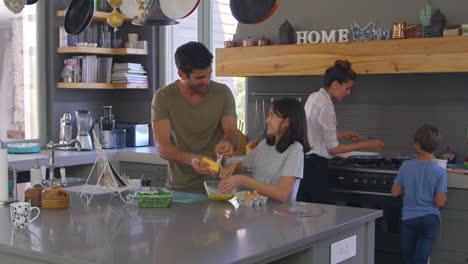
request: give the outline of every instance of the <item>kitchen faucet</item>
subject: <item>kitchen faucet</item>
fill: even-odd
[[[49,149],[49,164],[48,162],[49,170],[49,180],[44,182],[44,184],[48,184],[50,186],[54,185],[55,175],[54,171],[55,167],[55,149],[58,147],[62,147],[73,146],[73,144],[76,144],[77,151],[81,151],[81,144],[78,140],[74,139],[69,142],[64,144],[59,144],[55,143],[52,141],[49,142],[46,147]]]

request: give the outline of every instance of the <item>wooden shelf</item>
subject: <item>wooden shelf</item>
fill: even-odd
[[[57,83],[57,88],[76,89],[148,89],[148,84],[132,83],[70,83],[61,82]]]
[[[353,69],[360,74],[405,73],[442,72],[468,72],[468,37],[462,36],[449,37],[425,38],[394,40],[377,40],[357,42],[279,45],[246,47],[224,48],[216,49],[216,76],[264,76],[297,75],[322,75],[327,67],[331,66],[336,59],[348,59],[353,65]]]
[[[106,21],[107,19],[107,17],[110,13],[98,11],[95,11],[93,15],[93,21]],[[57,11],[56,12],[56,16],[61,17],[65,17],[66,13],[66,10],[59,10]],[[124,19],[125,22],[129,22],[133,19],[125,16]]]
[[[87,47],[75,46],[73,47],[61,47],[57,48],[57,53],[78,53],[89,54],[110,55],[148,55],[148,50],[146,49],[124,48],[111,48]]]

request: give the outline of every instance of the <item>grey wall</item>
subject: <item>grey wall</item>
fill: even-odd
[[[359,75],[351,95],[343,102],[336,105],[338,128],[353,130],[367,136],[384,140],[386,144],[383,153],[387,155],[413,153],[412,136],[416,128],[427,121],[439,127],[443,134],[442,147],[451,146],[458,154],[458,162],[468,155],[467,141],[466,137],[468,122],[468,96],[467,73],[431,73],[429,74],[397,74]],[[295,1],[283,1],[275,14],[269,19],[259,25],[239,25],[235,39],[240,40],[249,36],[253,38],[265,36],[278,43],[278,27],[287,18],[296,30],[326,30],[342,28],[349,28],[350,22],[356,22],[363,26],[372,20],[376,21],[378,28],[390,28],[392,22],[403,21],[417,24],[419,11],[425,6],[425,0],[413,1],[378,1],[364,0],[342,1],[337,0],[321,1],[293,0]],[[318,90],[322,83],[322,76],[292,76],[288,77],[253,77],[247,79],[248,99],[248,117],[247,124],[249,140],[259,136],[259,124],[263,121],[261,115],[255,113],[255,101],[259,106],[263,100],[269,107],[270,96],[252,96],[252,93],[309,93]],[[468,1],[450,0],[433,0],[433,6],[439,8],[447,17],[448,25],[466,23],[468,19],[464,10],[468,10]],[[307,96],[302,96],[303,102]]]
[[[76,109],[86,109],[91,110],[96,120],[102,115],[102,106],[107,105],[112,105],[114,114],[119,122],[128,122],[133,121],[141,123],[150,123],[150,107],[153,94],[157,87],[157,79],[158,81],[157,68],[158,56],[156,53],[157,48],[156,37],[158,33],[157,27],[144,26],[146,27],[135,26],[126,23],[118,29],[118,34],[124,37],[124,42],[128,41],[125,37],[130,32],[138,32],[140,40],[148,40],[150,49],[150,54],[146,56],[114,56],[114,62],[131,62],[142,63],[145,69],[148,73],[150,86],[149,89],[125,89],[121,90],[115,89],[104,90],[94,89],[56,89],[55,83],[62,80],[60,76],[62,69],[64,59],[73,56],[68,54],[58,54],[55,51],[58,46],[58,28],[63,25],[64,19],[55,17],[55,11],[66,9],[70,0],[59,0],[55,1],[48,1],[47,10],[47,73],[47,104],[48,124],[47,128],[49,140],[58,141],[59,135],[59,122],[60,118],[64,112],[74,113]],[[77,132],[74,127],[74,134]]]

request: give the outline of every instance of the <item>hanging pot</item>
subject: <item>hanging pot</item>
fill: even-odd
[[[385,161],[385,157],[380,155],[353,155],[348,157],[350,159],[352,163],[364,166],[369,166],[383,164]]]
[[[230,6],[231,12],[235,19],[239,22],[245,24],[257,24],[262,22],[269,18],[276,10],[280,4],[280,0],[230,0]]]
[[[72,1],[68,8],[65,16],[64,25],[65,29],[68,34],[75,35],[79,34],[85,30],[91,21],[93,16],[94,10],[94,0],[72,0]]]
[[[171,19],[166,16],[162,11],[160,7],[160,1],[158,0],[153,0],[148,8],[148,14],[143,18],[136,18],[132,20],[132,24],[137,25],[143,26],[144,25],[156,25],[161,26],[174,25],[179,23],[177,20]]]
[[[38,0],[27,0],[26,4],[29,5],[30,5],[34,4],[38,2]]]
[[[173,19],[181,19],[187,17],[194,12],[197,8],[200,2],[200,0],[159,0],[160,2],[160,6],[162,11],[168,18]]]

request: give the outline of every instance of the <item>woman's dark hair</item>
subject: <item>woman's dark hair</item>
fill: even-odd
[[[424,124],[419,128],[417,130],[414,137],[414,142],[418,144],[422,150],[427,152],[430,153],[434,153],[435,151],[438,147],[440,143],[440,133],[438,129],[434,126],[428,124]]]
[[[194,69],[205,69],[211,65],[213,60],[213,56],[211,52],[200,42],[190,41],[178,47],[176,51],[174,56],[177,69],[184,72],[188,77],[193,70]]]
[[[351,69],[351,63],[346,60],[336,60],[334,65],[330,67],[325,71],[323,84],[324,88],[329,87],[330,87],[333,82],[338,81],[340,85],[341,84],[345,82],[352,81],[350,80],[355,81],[357,77],[356,73]]]
[[[302,144],[304,152],[308,152],[310,150],[310,146],[308,142],[307,135],[306,117],[304,109],[300,102],[294,98],[286,98],[288,97],[278,99],[272,102],[271,106],[274,113],[280,117],[289,119],[289,125],[280,139],[276,145],[276,150],[281,153],[282,153],[292,144],[296,141]],[[267,145],[275,145],[275,136],[267,136],[266,141]]]

